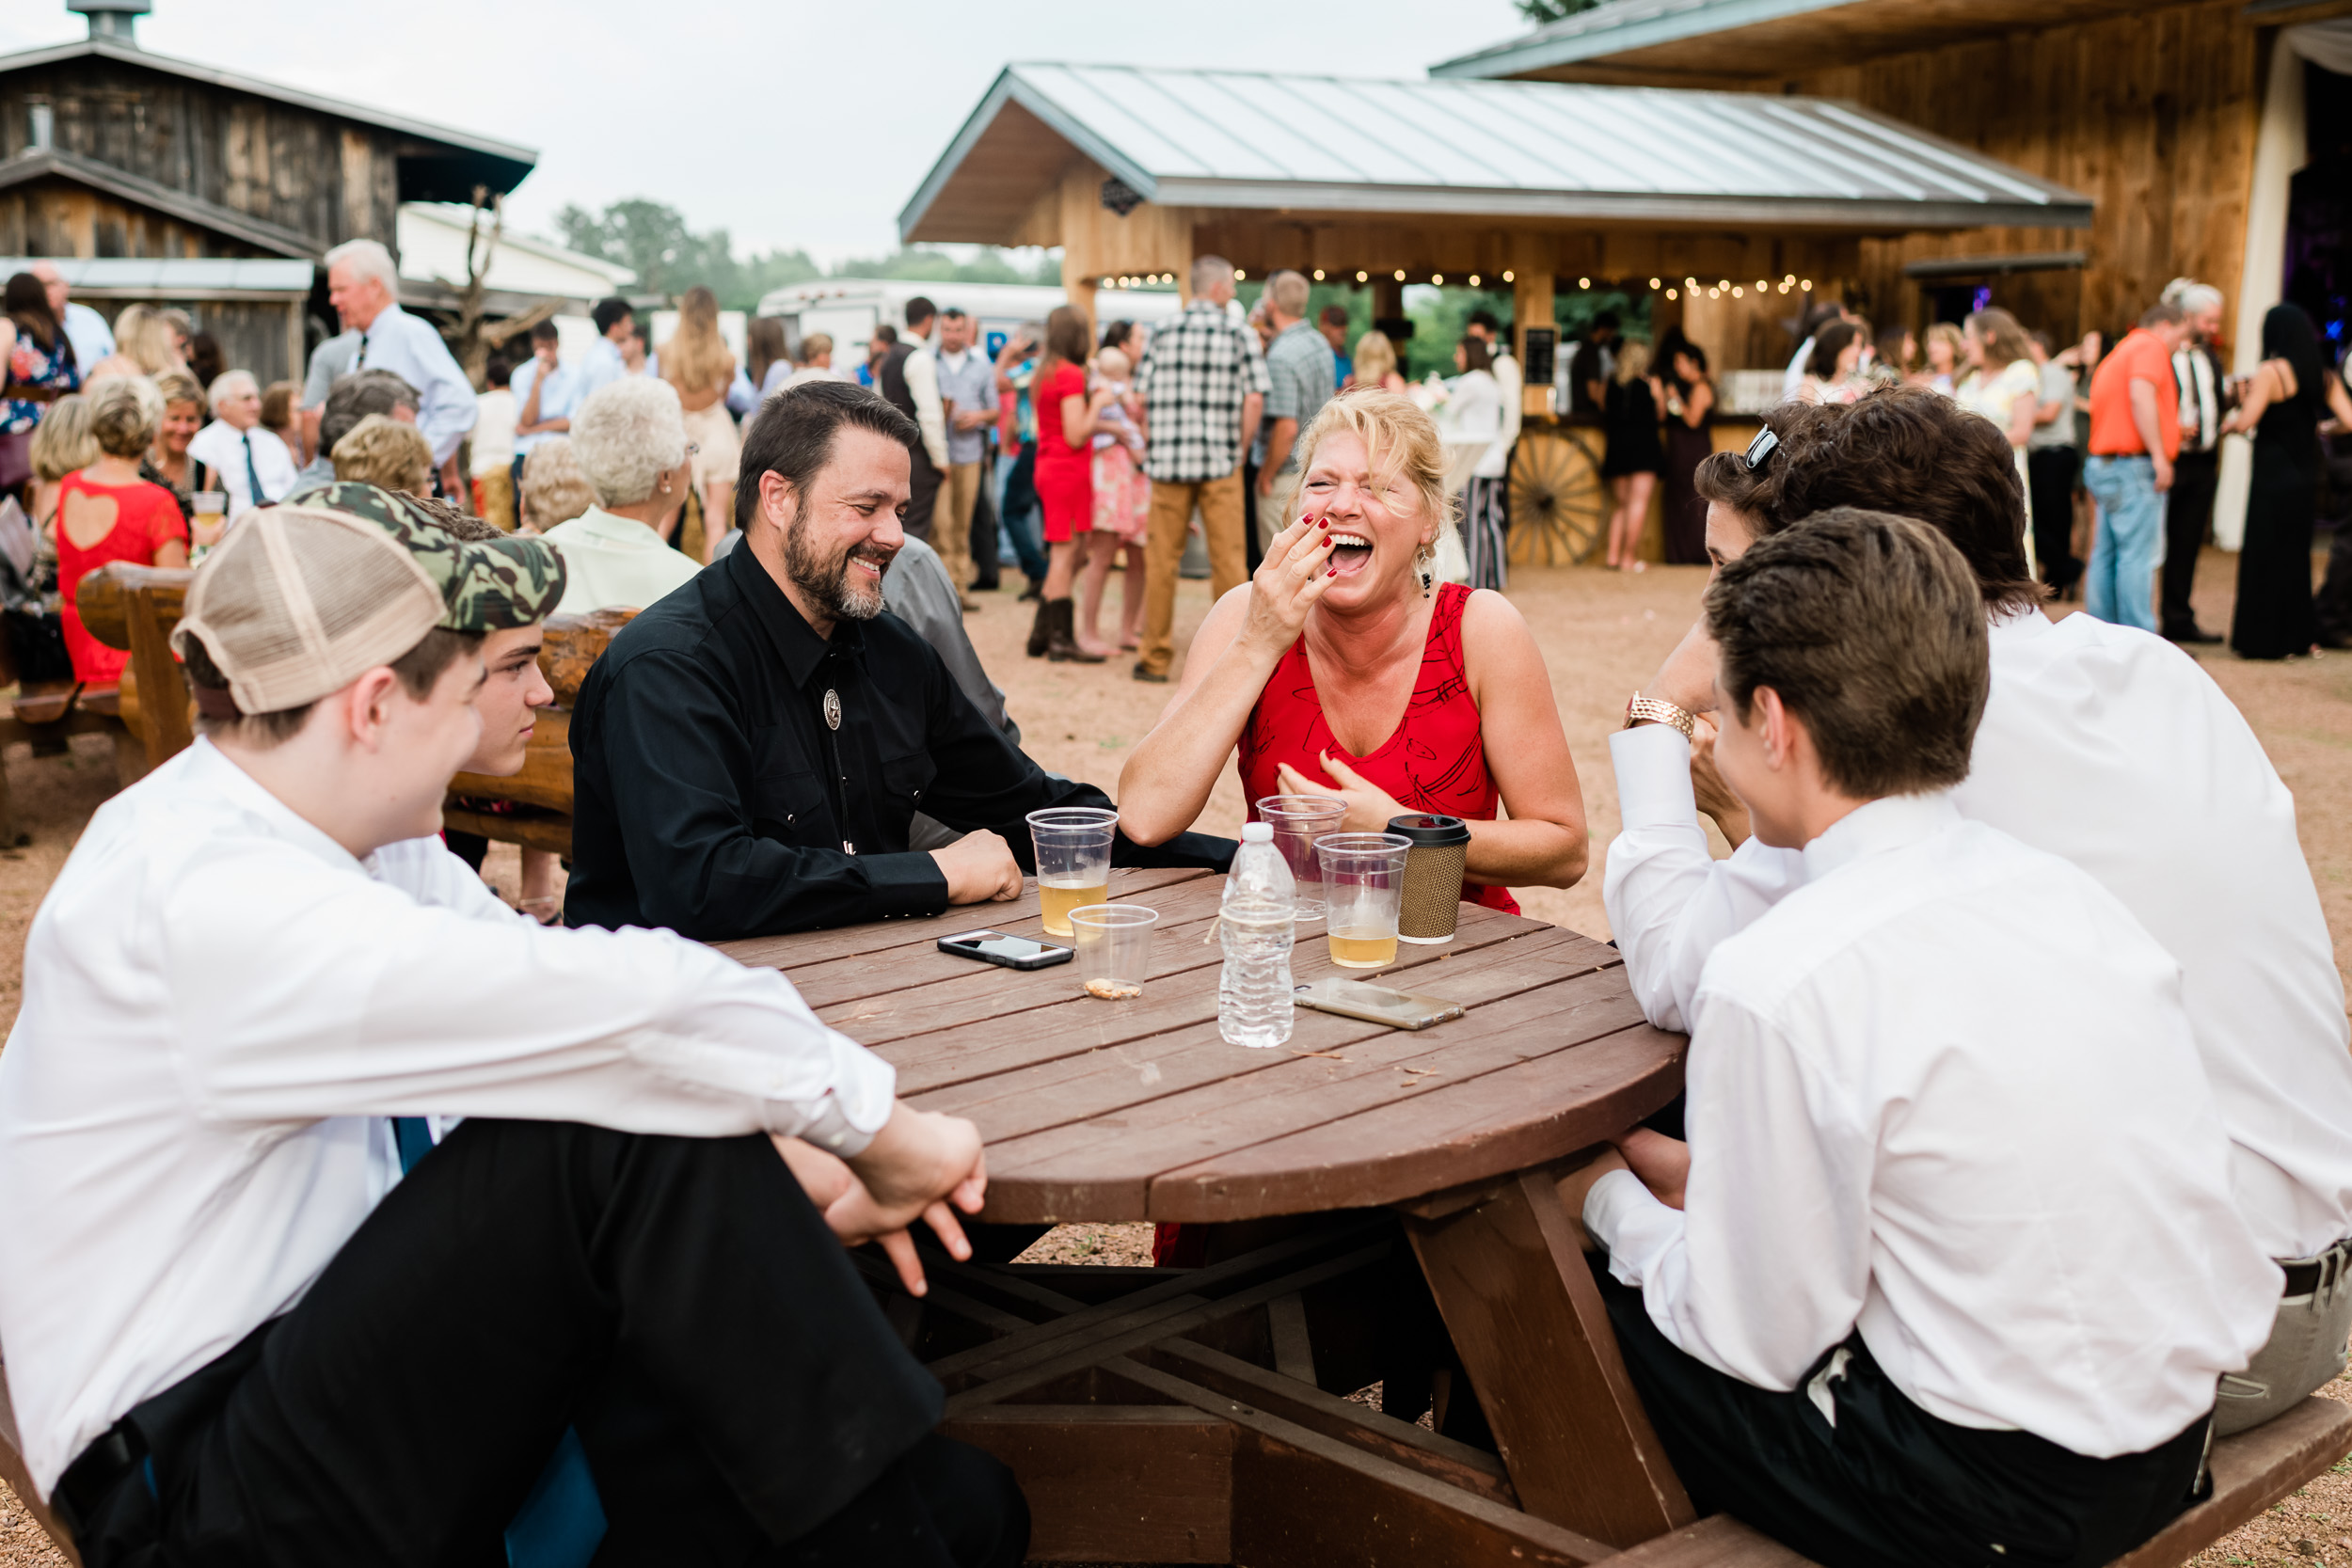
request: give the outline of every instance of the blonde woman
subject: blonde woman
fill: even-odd
[[[46,415],[31,433],[27,456],[32,472],[28,494],[28,513],[37,531],[46,534],[55,521],[62,481],[70,474],[93,463],[102,454],[92,432],[90,400],[83,394],[69,394],[49,404]]]
[[[206,423],[205,395],[193,375],[184,371],[169,371],[152,379],[164,402],[164,413],[143,476],[164,484],[182,499],[183,514],[189,510],[188,500],[197,492],[215,489],[215,477],[201,460],[189,457],[188,447]]]
[[[1253,580],[1223,595],[1201,626],[1168,707],[1122,769],[1119,795],[1122,830],[1138,844],[1163,843],[1198,818],[1229,759],[1235,759],[1247,801],[1279,793],[1316,793],[1346,800],[1345,832],[1381,831],[1394,815],[1430,811],[1463,818],[1471,828],[1463,896],[1514,913],[1511,885],[1570,887],[1586,870],[1588,845],[1583,805],[1544,658],[1519,612],[1501,594],[1436,581],[1436,547],[1453,521],[1442,441],[1434,420],[1405,396],[1361,388],[1327,403],[1300,440],[1302,515],[1275,536]]]
[[[143,304],[133,304],[122,310],[115,322],[116,353],[87,372],[87,380],[110,375],[159,376],[172,370],[186,371],[187,319],[182,311]]]
[[[1624,340],[1618,350],[1603,412],[1606,450],[1600,471],[1617,503],[1610,523],[1606,563],[1612,568],[1640,573],[1646,568],[1638,552],[1652,497],[1666,467],[1661,431],[1663,396],[1650,372],[1651,351],[1645,341]]]
[[[559,436],[535,446],[523,461],[519,530],[539,534],[581,515],[596,505],[596,496],[580,469],[568,436]]]
[[[723,533],[733,515],[733,498],[740,453],[739,437],[723,400],[736,373],[736,360],[720,334],[718,302],[710,289],[697,285],[680,298],[678,327],[659,351],[660,375],[677,393],[689,439],[694,444],[693,479],[703,500],[706,538],[714,542]]]
[[[1926,368],[1912,377],[1915,384],[1924,385],[1947,395],[1953,395],[1966,356],[1961,328],[1948,322],[1937,322],[1928,328],[1925,347]]]
[[[1384,333],[1375,330],[1367,332],[1359,339],[1353,352],[1350,389],[1377,389],[1402,393],[1407,384],[1399,370],[1398,359],[1393,344]]]

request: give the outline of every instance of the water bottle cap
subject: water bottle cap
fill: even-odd
[[[1251,822],[1245,825],[1242,832],[1242,840],[1246,843],[1270,843],[1273,835],[1271,825],[1263,822]]]

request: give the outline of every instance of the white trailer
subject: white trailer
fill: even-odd
[[[773,291],[760,300],[757,314],[783,321],[787,345],[795,354],[805,336],[820,332],[834,339],[836,368],[859,361],[877,325],[885,323],[903,330],[905,303],[920,295],[941,309],[959,307],[977,320],[981,344],[992,358],[1022,322],[1042,321],[1052,309],[1068,302],[1060,287],[909,280],[840,278],[792,285]],[[1103,325],[1119,319],[1152,324],[1179,312],[1183,303],[1175,291],[1098,291],[1093,304],[1097,338]]]

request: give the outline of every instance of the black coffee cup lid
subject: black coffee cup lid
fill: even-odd
[[[1386,829],[1388,832],[1405,836],[1416,847],[1447,847],[1468,843],[1471,835],[1465,822],[1458,817],[1436,814],[1413,814],[1391,818]]]

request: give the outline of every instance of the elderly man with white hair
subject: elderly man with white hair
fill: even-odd
[[[584,514],[547,531],[546,536],[564,560],[567,579],[558,613],[580,613],[603,607],[649,607],[695,576],[702,564],[673,547],[662,531],[682,508],[691,478],[693,449],[687,436],[679,396],[667,381],[628,376],[598,388],[571,414],[570,453],[598,501]]]
[[[298,467],[280,437],[260,424],[261,394],[255,376],[245,370],[230,370],[215,380],[206,395],[213,420],[189,440],[188,455],[213,471],[228,498],[227,520],[232,524],[246,512],[284,498],[298,483]]]
[[[330,301],[346,326],[360,333],[362,339],[352,369],[381,369],[396,372],[421,394],[418,425],[430,443],[446,494],[462,496],[454,462],[458,447],[478,418],[475,390],[450,353],[436,327],[397,305],[398,278],[394,261],[386,247],[373,240],[355,240],[334,247],[326,255]]]
[[[2172,486],[2167,496],[2166,551],[2162,563],[2159,628],[2163,636],[2177,643],[2218,643],[2222,637],[2200,629],[2191,601],[2199,555],[2210,531],[2217,487],[2220,424],[2228,405],[2225,370],[2217,349],[2225,301],[2221,290],[2182,277],[2169,285],[2161,297],[2185,312],[2190,338],[2171,358],[2179,392],[2180,441]]]

